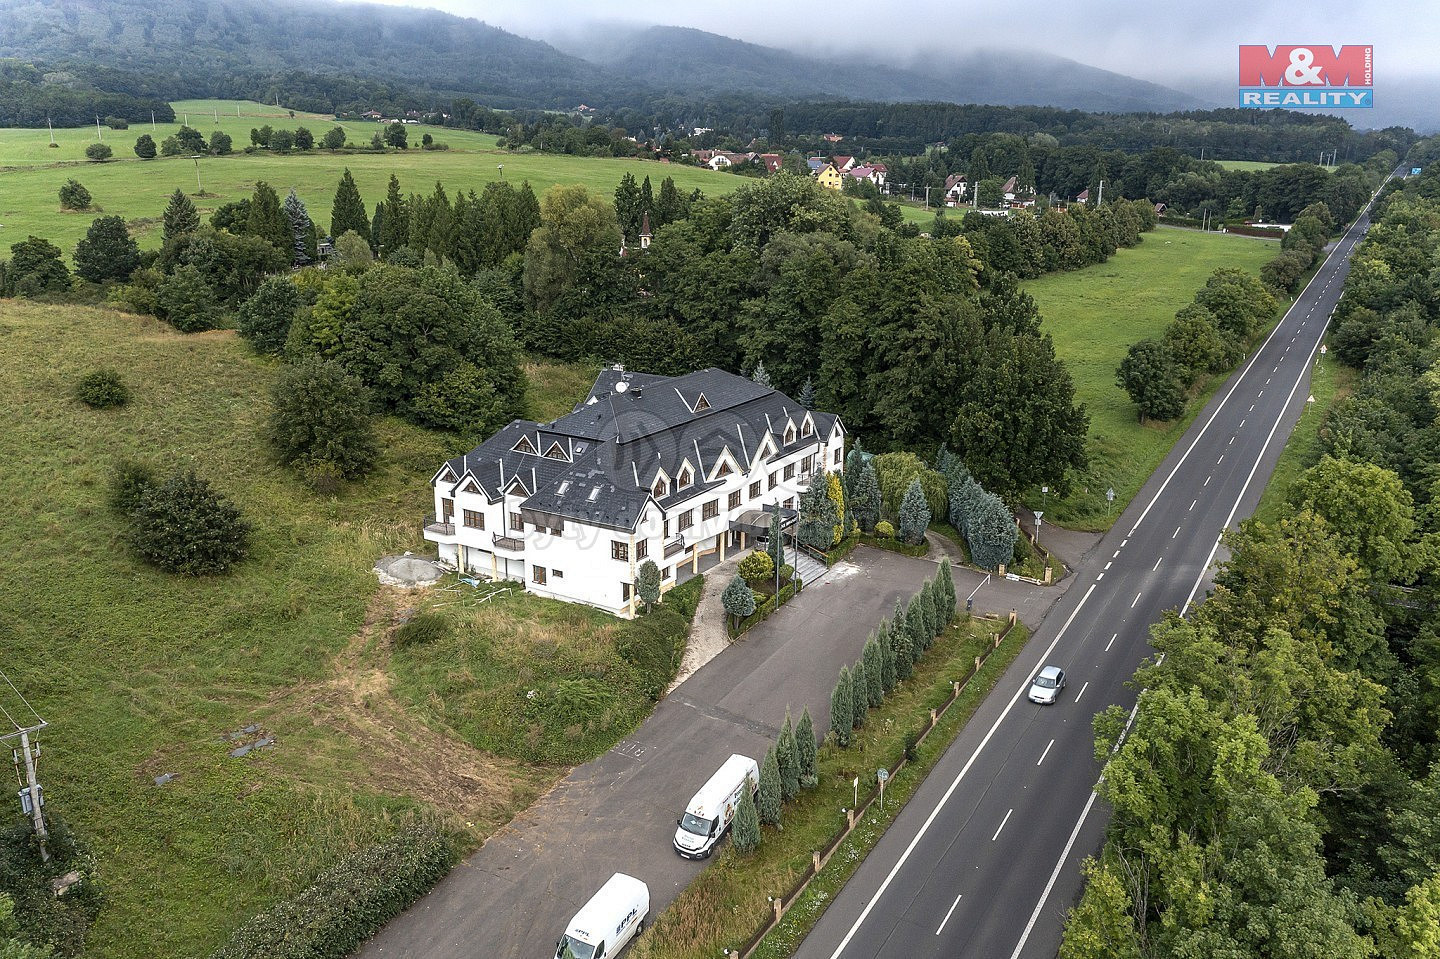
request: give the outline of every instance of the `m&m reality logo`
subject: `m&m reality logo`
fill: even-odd
[[[1344,45],[1337,49],[1327,45],[1283,45],[1272,48],[1265,45],[1239,45],[1239,106],[1243,108],[1373,108],[1373,47],[1369,45]]]

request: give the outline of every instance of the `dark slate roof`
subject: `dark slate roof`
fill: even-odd
[[[672,484],[668,495],[658,502],[665,508],[696,498],[723,483],[708,476],[726,448],[742,473],[768,432],[782,453],[815,444],[818,437],[827,437],[838,419],[835,414],[814,411],[815,436],[803,437],[799,428],[807,412],[791,397],[742,377],[712,368],[672,378],[610,369],[601,372],[586,399],[571,412],[547,424],[515,420],[473,450],[446,463],[458,479],[470,473],[492,504],[517,483],[524,491],[523,508],[617,529],[633,529],[649,499],[654,479],[662,468]],[[695,473],[691,486],[675,491],[674,481],[687,460]],[[797,425],[795,442],[785,447],[782,434],[787,420]]]

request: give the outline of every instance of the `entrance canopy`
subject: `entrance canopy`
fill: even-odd
[[[762,537],[769,533],[774,518],[774,508],[768,510],[756,509],[745,510],[730,521],[730,530]],[[798,521],[798,511],[781,507],[780,512],[782,530],[790,530]]]

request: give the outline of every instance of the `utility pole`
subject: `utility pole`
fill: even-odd
[[[1103,202],[1103,194],[1104,180],[1100,178],[1099,183],[1098,195],[1096,205],[1097,209]]]
[[[925,188],[925,195],[924,208],[927,212],[929,208],[928,202],[928,198],[931,187],[927,184]]]
[[[98,115],[96,117],[97,136],[97,140],[104,140],[101,132],[100,119]]]
[[[29,737],[31,732],[37,732],[45,726],[43,720],[38,728],[24,728],[19,731],[20,752],[23,756],[26,788],[22,792],[22,807],[28,806],[28,810],[39,845],[42,862],[49,862],[50,856],[47,846],[48,832],[45,824],[42,805],[42,792],[36,777],[36,760],[39,754],[38,743],[33,749]]]
[[[51,121],[51,118],[47,116],[47,128],[49,129],[50,137],[50,142],[53,147],[55,144],[53,129],[53,125]]]

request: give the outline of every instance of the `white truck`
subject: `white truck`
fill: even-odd
[[[748,788],[753,794],[758,790],[759,772],[756,760],[736,754],[731,756],[691,799],[682,818],[678,820],[673,844],[678,853],[685,858],[700,859],[708,857],[731,824],[744,790]]]
[[[587,902],[570,922],[566,933],[556,944],[556,959],[607,959],[616,955],[644,928],[649,908],[649,892],[645,883],[628,875],[616,873]]]

